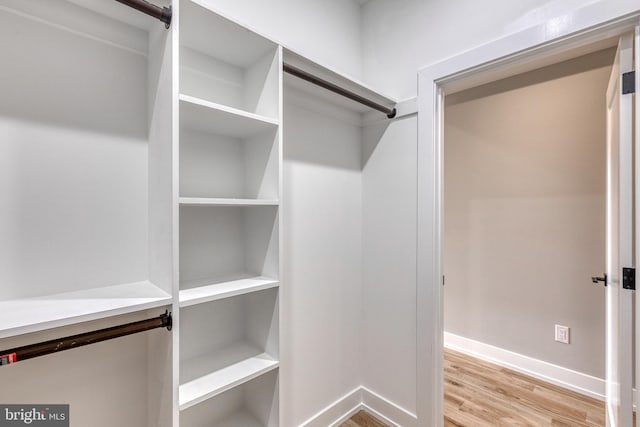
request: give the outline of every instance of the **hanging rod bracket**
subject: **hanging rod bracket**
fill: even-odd
[[[163,7],[162,10],[162,15],[160,19],[161,22],[165,23],[165,29],[169,29],[171,24],[172,18],[172,7],[170,6],[168,7]]]
[[[172,19],[172,10],[171,6],[167,7],[161,7],[151,3],[145,0],[115,0],[121,3],[157,19],[164,23],[165,23],[165,28],[169,29]]]
[[[387,114],[387,118],[391,119],[395,118],[397,113],[397,109],[394,107],[391,112]]]
[[[172,315],[168,310],[163,314],[155,318],[139,321],[80,334],[15,348],[3,351],[0,351],[0,366],[12,364],[17,362],[47,355],[96,343],[160,328],[165,328],[170,332],[173,326]]]
[[[172,315],[167,309],[164,314],[160,315],[160,317],[163,321],[167,331],[171,331],[173,326]]]

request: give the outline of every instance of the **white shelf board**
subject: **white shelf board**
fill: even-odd
[[[180,307],[186,307],[198,304],[236,296],[259,291],[273,288],[279,286],[279,280],[266,277],[259,276],[254,277],[215,283],[208,282],[199,286],[195,286],[203,281],[194,281],[181,283],[181,287],[189,287],[180,291],[179,296]]]
[[[180,127],[207,133],[218,134],[238,138],[247,138],[262,133],[276,130],[279,124],[278,120],[248,112],[183,94],[180,94]]]
[[[267,199],[242,199],[220,198],[204,198],[184,197],[180,197],[179,202],[181,206],[228,206],[232,207],[249,206],[279,206],[279,200]]]
[[[261,423],[249,413],[245,411],[241,411],[224,419],[219,422],[214,424],[213,427],[266,427]]]
[[[132,283],[31,298],[9,300],[0,302],[0,338],[4,338],[87,321],[159,307],[170,304],[172,299],[170,295],[148,281]]]
[[[284,61],[285,63],[307,72],[384,106],[391,108],[397,105],[398,101],[387,95],[358,80],[326,67],[307,58],[289,49],[284,49]],[[288,74],[284,72],[285,80],[287,86],[352,111],[359,113],[374,111],[369,107],[356,102],[337,94]]]
[[[249,381],[275,369],[279,366],[279,362],[266,353],[260,353],[260,350],[253,346],[245,343],[240,343],[215,353],[180,362],[181,378],[187,378],[186,382],[179,387],[179,402],[180,410],[186,409]]]

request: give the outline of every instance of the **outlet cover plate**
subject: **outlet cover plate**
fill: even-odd
[[[560,325],[556,324],[555,327],[555,341],[566,344],[570,344],[570,328],[567,326]]]

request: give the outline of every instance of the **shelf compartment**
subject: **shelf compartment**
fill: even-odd
[[[278,117],[279,79],[279,52],[276,44],[243,28],[208,9],[205,1],[194,1],[186,0],[180,3],[180,92],[249,112],[274,118]]]
[[[273,370],[254,379],[209,399],[199,404],[184,410],[180,412],[180,425],[187,427],[278,427],[278,370]]]
[[[184,410],[235,387],[249,381],[275,369],[279,367],[279,362],[264,352],[254,356],[244,358],[237,362],[207,374],[181,385],[179,390],[180,400],[180,410]],[[257,348],[241,344],[227,349],[219,355],[211,356],[204,356],[200,358],[188,361],[185,365],[196,371],[201,371],[212,365],[218,365],[220,361],[244,357],[241,355],[254,354]]]
[[[190,306],[181,310],[180,329],[180,408],[185,409],[263,374],[278,367],[278,288],[273,288]]]
[[[139,311],[171,304],[171,296],[150,282],[144,281],[135,283],[111,286],[38,297],[9,300],[0,302],[0,339],[47,329]]]
[[[213,133],[238,138],[245,138],[277,129],[279,123],[277,119],[247,112],[231,107],[213,102],[197,97],[180,94],[180,127],[207,133]]]
[[[197,198],[240,199],[256,199],[277,200],[279,196],[279,161],[280,155],[279,128],[276,121],[264,120],[237,114],[224,107],[220,109],[212,108],[212,104],[184,97],[181,103],[180,152],[180,195],[184,197]]]
[[[198,280],[180,284],[181,290],[179,294],[180,307],[189,307],[189,306],[250,293],[272,288],[280,286],[278,280],[266,277],[251,277],[225,281]]]
[[[182,197],[179,200],[181,206],[227,206],[231,207],[252,206],[279,206],[279,200],[261,199],[239,199],[217,198],[204,198]]]
[[[181,285],[195,280],[219,278],[239,278],[261,276],[279,279],[278,206],[180,206],[180,279]]]

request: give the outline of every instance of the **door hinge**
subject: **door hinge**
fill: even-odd
[[[636,290],[635,281],[635,268],[623,268],[623,288],[629,290]]]
[[[445,275],[443,275],[442,278],[442,286],[446,285],[445,284]]]
[[[622,75],[622,94],[628,94],[635,93],[636,90],[635,85],[636,78],[635,74],[635,70],[630,72],[624,73]]]

